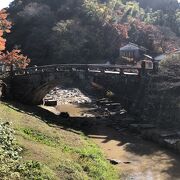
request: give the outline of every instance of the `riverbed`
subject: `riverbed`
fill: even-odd
[[[75,95],[76,101],[71,97],[68,98],[74,103],[65,103],[59,102],[56,107],[51,107],[51,111],[57,114],[60,114],[60,112],[68,112],[71,117],[80,118],[88,123],[88,128],[81,127],[81,131],[82,131],[96,143],[103,151],[108,160],[116,160],[120,163],[115,166],[121,174],[121,179],[126,180],[180,180],[180,157],[177,155],[162,148],[158,145],[148,141],[143,140],[138,134],[134,134],[125,129],[121,128],[116,128],[116,125],[111,117],[102,118],[97,118],[97,112],[95,113],[90,109],[95,107],[91,107],[90,103],[89,98],[83,98],[89,101],[88,107],[86,101],[84,104],[84,99],[81,103],[80,99],[86,95],[79,95],[79,100],[77,94]],[[62,98],[64,102],[65,98]]]

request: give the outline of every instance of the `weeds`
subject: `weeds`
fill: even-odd
[[[32,162],[21,162],[20,159],[21,159],[20,152],[23,150],[16,143],[14,136],[14,131],[9,127],[9,123],[1,123],[0,126],[0,164],[1,162],[0,171],[0,178],[3,179],[23,179],[34,180],[39,179],[37,180],[44,179],[52,179],[53,176],[49,175],[47,169],[45,166],[38,162],[30,161]],[[46,172],[46,174],[43,173]]]
[[[57,147],[58,144],[60,144],[60,142],[58,138],[48,136],[44,134],[39,131],[33,129],[23,128],[25,129],[20,129],[20,131],[21,131],[28,137],[30,137],[30,139],[34,140],[41,143],[45,144],[52,147]]]

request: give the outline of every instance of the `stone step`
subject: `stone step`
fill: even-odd
[[[140,132],[144,130],[150,129],[154,129],[156,127],[152,124],[130,124],[129,127],[130,130],[136,132]]]
[[[57,100],[46,100],[48,101],[44,101],[44,105],[47,106],[57,106]]]

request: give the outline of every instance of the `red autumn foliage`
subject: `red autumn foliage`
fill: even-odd
[[[5,49],[5,45],[6,41],[4,38],[0,37],[0,51],[1,51]]]
[[[160,27],[145,23],[146,22],[142,22],[139,20],[135,20],[133,23],[136,28],[141,34],[141,35],[145,35],[146,39],[148,40],[148,39],[153,41],[153,46],[155,53],[158,49],[162,49],[165,53],[167,51],[171,51],[177,47],[176,40],[173,36],[173,38],[171,38],[172,35],[169,36],[171,37],[167,37],[167,35],[165,35]]]
[[[128,35],[129,25],[125,24],[115,24],[114,26],[118,33],[125,39],[129,38],[128,37]]]
[[[5,10],[1,10],[0,13],[0,51],[4,50],[5,48],[5,44],[6,40],[2,37],[4,32],[8,33],[10,32],[11,24],[6,18],[7,18],[7,14]]]
[[[25,56],[22,55],[20,50],[15,50],[17,49],[10,51],[12,52],[1,52],[5,50],[6,41],[7,40],[3,38],[4,33],[10,33],[11,24],[12,23],[7,20],[8,13],[4,10],[1,10],[0,13],[0,61],[8,65],[14,65],[19,68],[26,68],[30,62],[30,59]]]
[[[153,50],[154,52],[161,53],[159,52],[158,52],[161,47],[161,43],[163,42],[163,35],[161,31],[158,26],[153,26],[155,25],[148,24],[137,19],[132,22],[131,21],[131,26],[135,28],[136,29],[135,32],[137,32],[133,35],[135,36],[141,40],[146,46],[147,48]]]
[[[133,24],[136,28],[141,34],[145,34],[147,37],[148,38],[154,40],[154,43],[158,43],[162,41],[163,35],[159,28],[156,26],[149,24],[146,23],[139,20],[135,20],[133,23]]]
[[[6,64],[9,65],[14,65],[19,68],[22,68],[23,69],[27,67],[30,62],[30,59],[25,56],[22,55],[20,50],[13,50],[10,52],[8,52],[0,55],[0,60]]]

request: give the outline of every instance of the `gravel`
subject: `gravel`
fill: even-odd
[[[83,104],[90,103],[93,101],[79,90],[80,89],[75,88],[63,89],[59,87],[56,87],[56,88],[52,90],[45,96],[44,100],[46,101],[55,100],[57,101],[58,105],[67,104]]]

